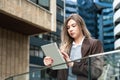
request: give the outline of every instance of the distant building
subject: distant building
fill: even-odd
[[[114,37],[113,28],[114,30],[113,21],[113,15],[112,2],[114,1],[110,0],[94,0],[94,2],[98,9],[98,14],[97,12],[98,20],[97,20],[99,31],[99,35],[98,39],[100,39],[103,43],[105,53],[106,51],[110,51],[114,50]]]
[[[56,26],[56,30],[54,31],[52,31],[41,34],[33,36],[30,37],[30,71],[38,70],[37,72],[33,73],[30,74],[30,80],[37,79],[35,80],[40,80],[44,78],[45,78],[46,74],[45,75],[45,71],[39,71],[40,68],[44,66],[43,61],[44,56],[45,56],[42,50],[41,49],[41,45],[47,44],[50,43],[55,42],[59,45],[61,38],[60,40],[61,31],[64,21],[64,13],[65,15],[64,8],[65,5],[64,2],[65,4],[64,0],[56,0],[56,3],[53,3],[57,6],[51,6],[54,7],[54,10],[52,11],[56,10],[55,13],[56,17],[55,15],[56,22],[52,24]],[[39,2],[40,1],[43,1],[43,3],[45,3],[46,6],[48,4],[46,3],[52,1],[50,0],[44,0],[46,1],[42,0],[31,0],[33,3],[39,6],[40,6]],[[43,5],[43,9],[44,7],[45,9],[47,8],[45,7]],[[40,2],[41,4],[42,2]],[[48,9],[49,9],[48,7],[47,10]],[[46,25],[45,23],[44,25]],[[49,13],[49,10],[48,11]],[[46,18],[47,20],[47,17]],[[51,27],[52,29],[52,26]]]
[[[87,27],[90,32],[91,32],[92,36],[92,37],[97,38],[98,38],[98,33],[97,20],[97,9],[93,1],[94,0],[77,0],[78,10],[78,15],[79,13],[81,17],[82,15],[82,17],[85,21]]]
[[[77,8],[77,0],[64,0],[66,1],[65,4],[65,17],[67,17],[71,14],[74,13],[78,13]]]
[[[114,29],[114,33],[115,41],[114,46],[115,44],[115,49],[120,49],[120,14],[119,16],[120,12],[120,0],[114,0],[113,4],[114,14],[113,18],[114,26],[115,26]]]

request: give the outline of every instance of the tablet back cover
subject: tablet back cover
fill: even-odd
[[[53,58],[54,61],[52,66],[53,66],[55,67],[52,67],[53,70],[60,69],[66,69],[67,68],[67,64],[63,64],[62,63],[66,63],[61,53],[60,52],[58,47],[56,43],[49,43],[51,44],[42,45],[41,47],[45,55],[50,57]],[[58,64],[62,64],[62,65],[60,65]],[[59,66],[55,66],[56,65],[57,65]]]

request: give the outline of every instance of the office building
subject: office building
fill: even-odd
[[[113,15],[112,2],[114,1],[110,0],[94,0],[94,2],[97,7],[99,12],[97,14],[98,18],[97,23],[98,23],[99,35],[98,39],[102,41],[104,49],[105,52],[114,50],[114,37],[113,28],[114,30],[113,21]]]
[[[65,17],[67,17],[71,14],[73,13],[77,13],[77,0],[64,0],[66,1],[65,4]]]
[[[35,73],[31,73],[30,76],[30,80],[36,79],[41,80],[39,79],[45,78],[46,74],[45,75],[45,71],[39,71],[40,68],[44,66],[43,61],[44,56],[45,56],[42,50],[41,49],[41,45],[47,44],[49,43],[56,42],[58,45],[59,46],[60,41],[60,37],[61,31],[64,21],[64,9],[65,3],[64,5],[64,0],[56,0],[56,3],[53,3],[57,6],[54,6],[55,11],[56,10],[55,14],[56,12],[56,23],[55,21],[56,25],[56,30],[54,31],[48,32],[41,34],[33,36],[30,37],[30,71],[38,70],[37,73],[33,74]],[[36,4],[39,2],[35,2],[35,0],[30,0]],[[46,25],[45,23],[44,25]]]
[[[118,49],[120,49],[120,14],[119,16],[120,12],[120,0],[114,0],[113,5],[114,14],[113,19],[114,27],[114,31],[115,43],[114,42],[115,47],[113,48]]]

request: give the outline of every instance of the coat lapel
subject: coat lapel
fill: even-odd
[[[88,38],[85,38],[82,44],[81,53],[82,51],[82,57],[84,57],[89,54],[90,44],[90,43]]]

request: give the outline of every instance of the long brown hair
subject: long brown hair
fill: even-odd
[[[86,27],[86,25],[84,21],[80,15],[76,14],[71,14],[66,20],[64,25],[63,28],[62,32],[61,33],[61,44],[60,49],[63,50],[67,53],[69,53],[73,40],[74,39],[70,37],[67,30],[67,25],[69,20],[71,19],[75,21],[79,27],[81,27],[83,35],[86,37],[84,38],[91,38],[91,34],[90,33]]]

